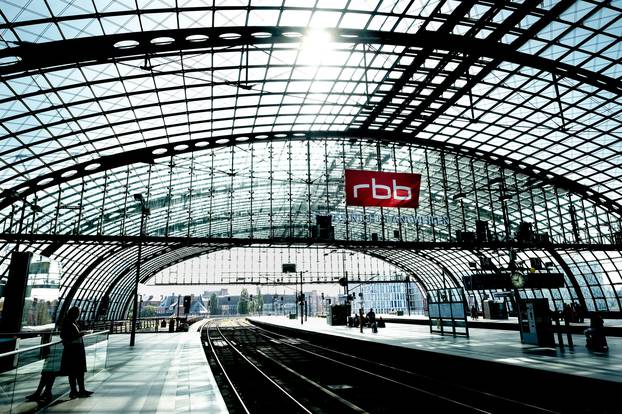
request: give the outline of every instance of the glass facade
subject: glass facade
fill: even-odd
[[[331,215],[335,240],[329,246],[379,258],[406,272],[422,291],[459,285],[483,255],[500,268],[510,265],[506,250],[498,246],[517,238],[523,223],[529,223],[541,244],[517,247],[518,263],[526,268],[531,258],[539,258],[564,277],[564,288],[524,290],[525,297],[545,295],[556,309],[569,300],[578,300],[588,308],[619,315],[621,302],[622,175],[620,38],[622,14],[616,2],[364,1],[333,2],[195,1],[120,1],[42,0],[20,3],[0,0],[0,281],[7,276],[8,257],[15,247],[31,250],[62,262],[61,304],[80,303],[89,315],[95,315],[103,297],[109,297],[111,318],[124,315],[134,283],[142,209],[134,196],[140,193],[150,211],[142,250],[140,280],[145,281],[174,264],[242,245],[264,245],[271,242],[292,246],[308,246],[317,215]],[[422,174],[418,209],[347,206],[344,198],[344,169]],[[491,245],[461,245],[462,232],[477,232],[476,221],[486,221]]]

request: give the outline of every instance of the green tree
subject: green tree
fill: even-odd
[[[248,314],[249,310],[249,295],[247,289],[243,289],[240,295],[240,298],[238,304],[238,314],[243,315],[244,315]]]
[[[155,307],[151,305],[146,305],[148,306],[144,306],[141,310],[140,316],[143,317],[151,317],[156,316],[156,309]]]
[[[209,309],[210,307],[210,314],[213,315],[218,315],[222,312],[220,312],[220,307],[218,302],[218,298],[216,294],[217,293],[212,293],[209,300],[210,302]]]

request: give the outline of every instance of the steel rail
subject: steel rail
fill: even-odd
[[[285,342],[282,343],[286,345],[298,350],[315,356],[327,360],[331,362],[377,378],[398,385],[402,386],[421,393],[433,398],[442,400],[448,403],[452,404],[481,413],[492,414],[494,411],[487,411],[452,399],[447,397],[441,396],[433,392],[403,383],[393,379],[346,363],[299,347]]]
[[[348,358],[400,372],[404,374],[421,378],[429,381],[438,383],[440,381],[432,377],[378,362],[362,358],[346,353],[307,342],[308,346],[316,348],[339,355],[341,357],[348,357]],[[452,384],[452,386],[471,393],[476,393],[486,397],[521,406],[527,408],[540,411],[544,413],[559,413],[554,411],[510,398],[501,396],[458,384]],[[371,372],[362,369],[354,365],[350,365],[335,359],[322,355],[287,342],[281,342],[285,345],[293,348],[352,368],[361,371],[386,379],[410,388],[414,388],[413,387]],[[275,339],[272,335],[287,339],[292,338],[282,334],[270,331],[262,327],[254,326],[255,329],[265,332],[258,334],[270,339]],[[420,390],[429,394],[429,392],[415,387],[415,389]],[[446,398],[435,394],[430,394],[440,398]],[[471,407],[467,405],[467,407],[479,410],[481,410],[475,407]]]
[[[288,367],[284,364],[280,362],[269,356],[262,351],[258,349],[255,351],[260,355],[269,360],[273,363],[277,365],[289,373],[295,376],[313,386],[326,394],[331,397],[345,405],[349,408],[359,413],[368,413],[368,412],[324,387],[318,383]]]
[[[313,413],[305,407],[294,397],[267,375],[254,363],[243,354],[222,332],[219,326],[215,325],[216,330],[229,347],[234,351],[263,377],[270,383],[280,390],[282,394],[288,398],[302,410],[309,414]],[[242,399],[226,372],[221,362],[217,359],[219,366],[233,389],[241,404],[243,405],[246,412],[250,414],[247,407],[243,403]],[[209,341],[212,352],[216,359],[216,354],[209,333],[209,327],[207,337]]]
[[[242,398],[236,389],[233,383],[229,377],[225,369],[217,355],[213,343],[209,334],[210,328],[209,326],[212,321],[208,321],[203,328],[206,330],[206,341],[212,353],[214,359],[224,376],[233,392],[237,398],[239,403],[243,409],[246,414],[250,414],[250,412],[244,403]]]

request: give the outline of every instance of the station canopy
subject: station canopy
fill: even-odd
[[[244,245],[328,245],[378,256],[406,270],[423,291],[457,285],[488,257],[499,270],[512,263],[535,272],[562,273],[566,286],[557,289],[523,289],[523,297],[546,296],[558,307],[575,299],[589,309],[621,314],[622,113],[622,4],[614,1],[499,1],[255,0],[233,1],[163,0],[32,0],[25,2],[2,0],[0,4],[0,224],[2,228],[2,278],[6,278],[10,253],[17,248],[34,251],[62,262],[64,310],[71,302],[86,307],[91,318],[101,312],[101,299],[109,300],[111,317],[121,317],[130,302],[140,241],[142,282],[172,264],[216,251]],[[421,174],[418,209],[347,206],[344,191],[345,169]],[[335,235],[321,239],[312,233],[318,216],[330,216]],[[477,220],[487,223],[486,238],[471,243]]]

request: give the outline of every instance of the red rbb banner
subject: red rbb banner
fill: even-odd
[[[353,206],[369,206],[388,207],[417,208],[419,197],[421,178],[421,174],[383,172],[358,170],[345,170],[345,179],[346,205]]]

